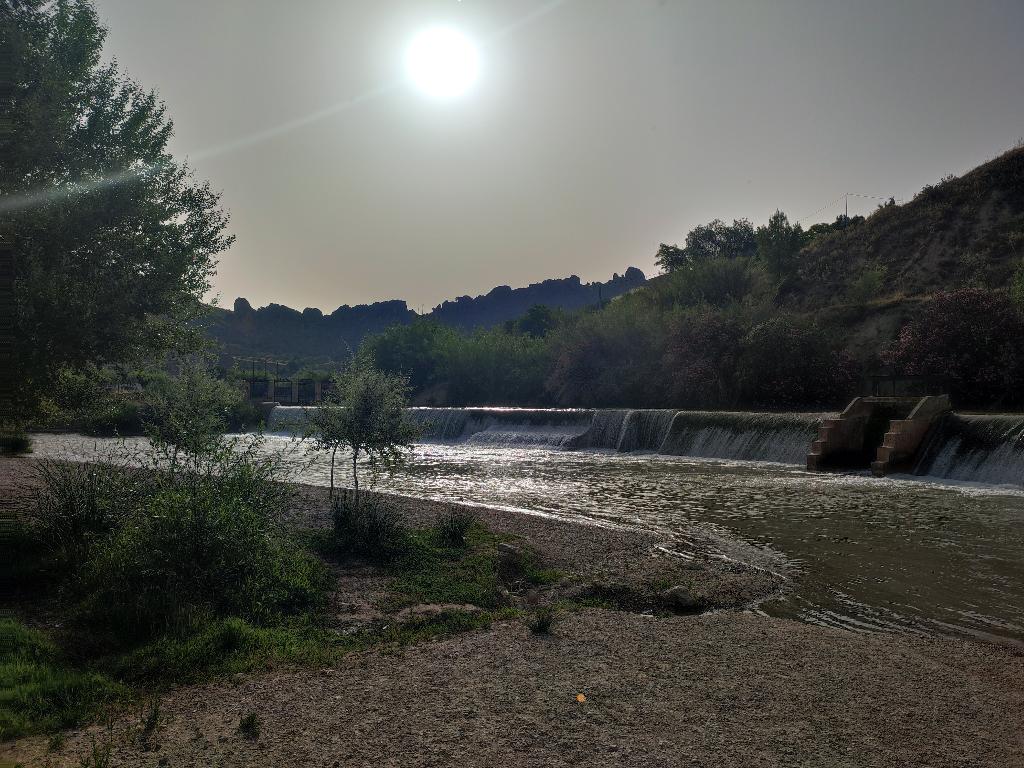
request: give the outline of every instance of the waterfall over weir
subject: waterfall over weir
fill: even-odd
[[[676,411],[669,409],[541,409],[470,407],[466,408],[409,408],[409,413],[423,428],[423,441],[499,447],[543,447],[561,449],[642,452],[726,460],[766,461],[802,465],[822,421],[831,414]],[[999,484],[1024,485],[1024,415],[950,415],[933,427],[915,467],[914,474],[952,480]],[[271,411],[267,431],[300,434],[305,426],[305,407],[279,405]]]
[[[565,447],[586,430],[593,420],[594,411],[569,409],[468,408],[410,408],[409,413],[422,426],[424,439],[437,442],[464,442],[468,444],[512,447],[527,446]]]
[[[737,460],[755,460],[797,464],[803,464],[811,442],[815,437],[822,422],[829,414],[805,413],[680,412],[675,414],[670,431],[660,450],[662,454]]]
[[[914,470],[915,474],[945,479],[983,483],[1024,485],[1024,414],[969,415],[965,414],[951,414],[934,428]]]
[[[501,447],[544,447],[568,449],[592,449],[628,452],[637,451],[696,457],[801,463],[822,419],[822,414],[798,414],[691,412],[668,409],[607,409],[593,410],[466,407],[462,408],[409,408],[409,414],[423,427],[422,439],[428,442],[455,443]],[[272,410],[268,425],[268,431],[301,433],[305,422],[305,408],[279,405]]]

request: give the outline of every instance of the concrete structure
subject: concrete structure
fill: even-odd
[[[882,445],[878,447],[875,461],[871,465],[872,473],[876,476],[883,476],[893,471],[912,468],[917,453],[936,419],[950,412],[950,403],[948,395],[923,397],[905,419],[897,419],[890,421],[889,429],[885,434]]]
[[[837,418],[826,419],[819,429],[818,438],[812,442],[806,465],[808,470],[817,471],[831,468],[864,469],[870,467],[877,476],[912,466],[913,460],[934,420],[950,410],[949,398],[945,395],[919,397],[856,397]]]

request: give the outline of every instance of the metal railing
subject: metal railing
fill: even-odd
[[[949,377],[931,374],[906,374],[891,372],[878,372],[868,375],[870,395],[876,397],[923,397],[929,395],[940,395],[949,393]]]
[[[249,400],[270,401],[278,402],[283,405],[310,405],[321,401],[325,395],[333,391],[333,382],[307,379],[250,378],[246,380],[248,388],[248,396]]]

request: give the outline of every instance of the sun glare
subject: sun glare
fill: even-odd
[[[454,98],[466,92],[477,80],[479,73],[479,59],[478,50],[471,40],[458,30],[448,27],[435,27],[423,31],[416,35],[407,49],[405,61],[407,75],[415,86],[426,95],[440,99]]]

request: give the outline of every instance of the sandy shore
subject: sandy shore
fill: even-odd
[[[127,713],[108,726],[68,733],[61,750],[49,754],[45,737],[0,745],[0,760],[35,765],[77,765],[94,740],[112,741],[111,766],[450,766],[681,766],[1024,766],[1024,654],[965,641],[860,634],[765,617],[742,609],[720,609],[698,615],[650,616],[636,610],[587,609],[565,615],[550,637],[532,635],[519,620],[414,646],[398,654],[373,652],[349,657],[329,669],[278,669],[229,681],[178,689],[163,695],[156,750],[144,751],[137,744],[139,713]],[[683,581],[714,605],[741,605],[780,588],[776,576],[724,563],[680,561],[660,553],[655,536],[639,532],[599,528],[508,512],[479,509],[485,524],[536,549],[549,563],[570,573],[567,590],[603,584],[630,586],[638,591]],[[289,520],[304,527],[326,524],[324,489],[298,488]],[[29,462],[0,461],[0,486],[6,498],[30,491]],[[235,732],[240,716],[255,711],[263,723],[258,740],[248,742]],[[414,520],[431,521],[439,505],[407,500],[405,511]],[[354,594],[374,584],[372,574],[352,577],[344,588]]]

